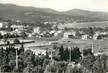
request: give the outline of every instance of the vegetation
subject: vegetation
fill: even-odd
[[[59,52],[55,54],[57,55],[53,57],[55,58],[54,59],[58,59],[56,57],[60,56],[59,57],[58,60],[63,61],[69,61],[71,56],[71,61],[73,61],[77,62],[75,61],[81,58],[81,53],[78,47],[73,47],[73,49],[71,48],[72,49],[66,48],[64,48],[63,45],[61,46],[57,49],[56,48],[56,52]]]
[[[0,59],[1,57],[0,64],[0,71],[3,72],[25,72],[23,73],[28,72],[37,72],[38,69],[38,73],[43,73],[44,69],[45,66],[47,66],[45,65],[49,63],[49,61],[45,55],[38,55],[32,54],[34,53],[30,50],[28,50],[24,52],[23,42],[22,44],[21,42],[21,47],[18,49],[13,46],[6,47],[6,48],[5,50],[2,46],[0,49]],[[17,62],[18,60],[18,69],[16,69],[16,49],[18,53],[17,54],[18,58]]]
[[[91,49],[84,49],[82,53],[83,54],[83,58],[80,51],[78,47],[74,47],[70,49],[68,48],[64,48],[64,46],[62,45],[59,47],[54,47],[55,52],[53,52],[53,60],[51,60],[49,56],[49,52],[46,52],[46,55],[38,54],[40,55],[36,55],[30,50],[26,50],[25,52],[24,48],[23,43],[22,41],[21,46],[19,49],[14,47],[15,46],[11,46],[11,45],[6,47],[6,49],[5,50],[2,46],[0,49],[0,59],[1,57],[0,64],[0,71],[3,72],[15,72],[32,73],[91,73],[89,72],[94,73],[105,73],[106,71],[106,56],[104,55],[94,56],[94,54]],[[19,60],[16,60],[16,51],[19,53],[17,53],[18,59]],[[15,62],[18,61],[18,67],[17,69],[16,67],[17,63]]]

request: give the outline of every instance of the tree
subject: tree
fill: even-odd
[[[23,73],[32,73],[32,69],[30,67],[26,67],[25,69],[24,67]]]
[[[15,60],[10,60],[9,65],[12,70],[14,69],[16,64]]]
[[[21,45],[20,50],[19,48],[18,54],[24,53],[24,43],[22,41]]]
[[[84,56],[81,62],[81,64],[83,67],[84,68],[88,69],[87,70],[87,71],[92,72],[93,70],[93,66],[95,59],[95,58],[94,54],[93,54],[91,49],[84,49],[83,52],[83,56]]]
[[[57,43],[54,43],[53,48],[55,51],[58,47],[57,46]]]
[[[96,73],[106,73],[106,56],[104,55],[100,55],[96,57],[96,59],[93,64],[93,72]]]
[[[14,43],[17,44],[21,43],[20,42],[20,40],[18,39],[14,39]]]
[[[6,42],[8,38],[7,35],[3,35],[4,42]]]
[[[7,45],[10,45],[10,41],[7,41]]]
[[[62,44],[59,49],[59,53],[61,61],[62,60],[64,60],[64,48]]]
[[[92,55],[93,55],[92,50],[91,48],[87,49],[84,49],[83,52],[83,56]]]
[[[10,67],[8,64],[4,64],[6,65],[1,66],[1,72],[11,72],[11,68]]]
[[[45,69],[48,64],[50,63],[50,60],[49,59],[45,59],[43,63],[43,68]]]
[[[82,69],[77,67],[76,65],[73,69],[71,66],[67,66],[66,72],[64,73],[83,73]]]
[[[27,34],[24,32],[21,33],[22,38],[26,39],[24,38],[27,37]]]
[[[92,27],[89,27],[88,32],[89,36],[93,38],[93,36],[95,33]]]
[[[99,40],[101,40],[102,39],[102,35],[100,35],[96,38]]]
[[[73,48],[73,49],[71,53],[71,60],[74,61],[75,61],[81,57],[81,53],[78,47],[77,47]]]
[[[34,65],[34,60],[35,60],[33,52],[30,50],[26,50],[28,51],[25,51],[23,60],[26,67],[29,66],[31,69]]]
[[[67,61],[69,60],[69,49],[67,47],[64,51],[64,60]]]
[[[46,68],[44,73],[64,73],[62,72],[66,70],[66,68],[67,64],[65,62],[61,62],[53,61],[49,64],[48,64]]]
[[[4,55],[3,57],[4,53],[4,50],[2,46],[0,49],[0,60],[1,58],[0,62],[0,66],[3,65],[3,61]]]
[[[1,33],[0,34],[0,39],[4,38],[3,37]]]
[[[9,53],[9,48],[7,46],[4,54],[4,63],[7,64],[8,64],[9,60],[9,55],[8,57]]]
[[[32,69],[32,73],[44,73],[44,68],[40,66],[36,66]]]
[[[46,50],[46,58],[49,59],[49,54]]]
[[[75,37],[78,39],[82,36],[80,34],[79,32],[80,31],[76,31]]]

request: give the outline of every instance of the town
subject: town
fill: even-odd
[[[27,73],[25,72],[32,73],[71,73],[71,69],[72,71],[72,73],[106,73],[107,69],[106,59],[107,55],[107,47],[108,49],[107,42],[105,45],[105,40],[107,40],[108,36],[108,27],[102,27],[104,28],[97,27],[77,28],[71,28],[65,27],[59,28],[61,25],[61,23],[51,22],[44,22],[34,25],[36,26],[31,26],[31,24],[29,23],[22,23],[21,21],[17,20],[13,22],[14,21],[8,20],[1,20],[0,23],[0,49],[0,58],[1,58],[0,62],[1,72],[22,72]],[[74,22],[70,24],[76,24],[76,22]],[[97,65],[98,63],[99,65],[99,66]],[[93,64],[92,62],[93,59]],[[96,71],[95,69],[96,67]]]
[[[108,73],[108,6],[108,0],[0,0],[0,73]]]

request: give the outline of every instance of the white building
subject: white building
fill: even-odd
[[[54,34],[54,36],[56,36],[63,31],[60,30],[58,32],[57,30]]]
[[[69,35],[71,35],[75,36],[76,34],[76,32],[74,31],[68,31],[70,32],[65,32],[64,34],[64,38],[69,38]]]
[[[0,23],[0,28],[4,27],[3,26],[3,23]]]
[[[105,54],[102,52],[97,52],[93,54],[96,56]]]
[[[48,33],[52,34],[56,32],[57,31],[53,30]]]
[[[16,29],[24,29],[26,27],[23,25],[11,25],[11,28]]]
[[[3,30],[1,32],[0,30],[1,35],[4,35],[8,33],[12,34],[12,32]]]
[[[99,35],[100,34],[94,34],[93,39],[96,40],[97,40],[97,39]]]
[[[29,47],[31,48],[27,48],[24,50],[30,50],[36,55],[41,54],[46,55],[46,49],[39,48],[35,48]]]
[[[33,29],[33,33],[40,33],[40,27],[36,27],[34,28]]]
[[[89,35],[88,34],[84,34],[83,36],[82,34],[82,38],[83,40],[87,40]]]
[[[29,37],[33,37],[32,33],[28,32],[26,32],[26,35]]]
[[[17,29],[16,29],[12,32],[14,33],[18,33],[19,34],[23,32],[23,30]]]
[[[68,38],[69,35],[71,35],[71,32],[65,32],[64,34],[64,38]]]
[[[0,28],[8,28],[8,23],[6,22],[0,22]]]

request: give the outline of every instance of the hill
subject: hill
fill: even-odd
[[[19,20],[23,22],[29,22],[33,23],[47,21],[62,22],[71,22],[76,21],[81,22],[96,21],[103,21],[108,20],[108,13],[100,12],[94,12],[83,10],[75,9],[63,12],[59,12],[55,10],[48,8],[40,8],[30,7],[18,6],[11,4],[0,4],[0,17],[3,18],[11,19],[15,20]]]
[[[82,17],[86,17],[100,19],[107,19],[108,21],[108,13],[106,12],[94,12],[85,10],[77,9],[72,9],[74,10],[65,11],[62,13],[69,15],[73,15]]]

